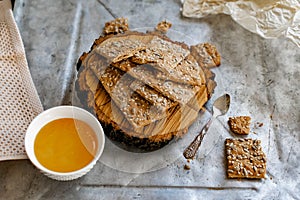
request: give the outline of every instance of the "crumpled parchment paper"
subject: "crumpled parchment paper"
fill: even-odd
[[[182,14],[186,17],[200,18],[212,14],[217,14],[221,13],[230,15],[235,21],[248,30],[258,34],[264,38],[276,38],[283,36],[290,39],[300,48],[300,0],[263,0],[265,1],[257,0],[187,0],[182,0],[183,4]]]

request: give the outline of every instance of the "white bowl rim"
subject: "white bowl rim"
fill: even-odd
[[[91,168],[98,160],[102,154],[104,149],[105,143],[105,137],[103,129],[100,123],[97,119],[96,117],[86,110],[79,107],[66,105],[61,105],[63,106],[56,106],[48,109],[42,112],[35,117],[29,125],[26,132],[25,137],[25,150],[30,161],[40,170],[49,174],[62,177],[76,175],[85,172]],[[31,153],[28,153],[29,138],[28,135],[30,134],[29,132],[35,124],[36,123],[44,116],[59,109],[70,109],[85,113],[87,115],[97,122],[100,134],[96,133],[102,142],[98,144],[98,148],[100,148],[93,160],[88,164],[82,168],[74,171],[68,172],[58,172],[50,170],[45,167],[39,163],[39,162],[36,158],[34,153],[33,152],[34,157],[32,159]],[[60,119],[62,117],[57,117],[59,118],[52,119],[48,121],[48,123],[56,119]]]

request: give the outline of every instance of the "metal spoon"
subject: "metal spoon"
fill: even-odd
[[[213,115],[212,116],[206,124],[201,131],[195,138],[191,144],[187,147],[183,153],[184,157],[187,159],[193,159],[197,152],[200,146],[202,141],[208,130],[213,120],[212,119],[216,118],[219,116],[224,115],[228,111],[230,104],[230,96],[229,94],[225,94],[216,99],[216,100],[213,105],[212,111]]]

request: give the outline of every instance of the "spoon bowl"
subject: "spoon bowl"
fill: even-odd
[[[212,111],[213,115],[212,118],[215,118],[222,115],[226,114],[229,108],[230,104],[230,98],[229,94],[224,94],[226,95],[223,95],[217,99],[216,100],[213,105]]]

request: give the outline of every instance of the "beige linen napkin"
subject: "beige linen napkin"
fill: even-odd
[[[28,126],[35,116],[40,113],[43,109],[34,85],[29,71],[22,41],[12,13],[10,0],[0,0],[0,160],[23,159],[27,158],[24,145],[24,137]]]

